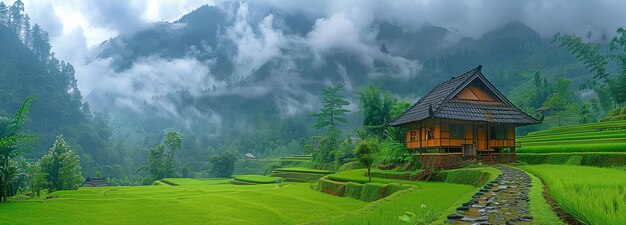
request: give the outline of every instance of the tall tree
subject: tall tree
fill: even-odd
[[[183,136],[179,133],[174,131],[166,132],[163,142],[167,150],[165,153],[166,159],[165,165],[166,171],[166,176],[171,177],[177,176],[176,173],[176,163],[174,157],[175,157],[175,153],[181,150],[183,141]]]
[[[392,112],[393,108],[397,101],[395,97],[389,92],[382,94],[379,89],[372,85],[368,85],[359,92],[361,111],[364,117],[363,125],[369,134],[382,138],[384,137],[386,125],[389,121],[393,119]]]
[[[343,94],[344,86],[343,84],[338,84],[335,86],[324,89],[323,94],[323,108],[317,113],[312,115],[317,119],[314,128],[321,129],[328,127],[328,130],[326,136],[321,138],[316,152],[313,152],[313,159],[318,162],[323,162],[327,163],[337,159],[338,155],[337,147],[341,141],[341,132],[337,127],[338,123],[346,123],[347,121],[345,114],[350,111],[345,108],[350,103]]]
[[[343,95],[344,85],[342,84],[338,84],[333,87],[329,87],[323,90],[323,103],[324,105],[320,112],[312,115],[316,118],[316,122],[313,128],[320,129],[330,127],[331,129],[335,128],[338,123],[346,123],[347,121],[345,114],[350,111],[344,108],[344,107],[350,104],[346,99],[347,98]]]
[[[79,157],[71,148],[64,139],[62,135],[58,135],[48,154],[44,155],[38,163],[42,171],[45,175],[45,179],[48,185],[46,189],[50,192],[61,190],[71,190],[78,189],[84,180],[82,176]]]

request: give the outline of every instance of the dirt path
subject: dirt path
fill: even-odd
[[[502,171],[502,174],[492,181],[487,184],[468,202],[457,208],[457,213],[449,215],[447,223],[452,224],[494,224],[519,225],[532,224],[533,219],[530,214],[528,206],[530,200],[528,195],[529,189],[532,185],[530,176],[521,170],[503,166],[494,166]]]

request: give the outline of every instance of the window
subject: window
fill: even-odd
[[[465,139],[465,125],[461,124],[450,124],[450,138],[453,139]]]
[[[505,126],[492,126],[490,130],[490,139],[503,140],[507,139],[506,128]]]
[[[414,142],[417,141],[417,131],[413,130],[412,129],[409,133],[409,138],[410,142]]]
[[[426,130],[426,140],[429,140],[434,139],[434,127],[427,127]]]

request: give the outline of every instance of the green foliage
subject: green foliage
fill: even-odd
[[[61,135],[59,135],[48,153],[42,157],[38,163],[42,173],[45,174],[45,179],[47,184],[46,188],[48,192],[53,192],[59,190],[73,190],[78,189],[84,180],[81,173],[80,161],[78,156],[65,141]],[[43,184],[35,184],[34,186],[39,187],[44,186]]]
[[[358,144],[355,148],[354,153],[357,158],[359,162],[367,168],[367,173],[370,183],[371,181],[371,169],[374,164],[376,155],[380,150],[379,151],[380,148],[378,144],[374,142],[370,141],[362,141],[362,142]]]
[[[426,211],[420,214],[416,214],[412,212],[405,212],[405,214],[398,217],[399,220],[403,222],[415,225],[426,225],[430,224],[437,219],[435,214],[425,208],[427,208],[427,206],[423,204],[420,206],[424,211]]]
[[[626,65],[626,31],[622,28],[618,28],[616,32],[618,34],[609,42],[608,47],[609,51],[604,54],[602,45],[598,43],[584,43],[582,38],[573,35],[564,35],[557,33],[554,37],[554,42],[559,42],[560,46],[568,49],[593,75],[593,79],[581,86],[582,89],[592,89],[597,93],[604,109],[607,110],[611,108],[610,102],[619,105],[626,102]],[[612,63],[618,66],[617,71],[611,71],[611,67],[608,65]]]
[[[413,158],[403,143],[399,143],[392,139],[385,139],[380,144],[380,152],[377,153],[376,158],[376,163],[381,165],[393,163],[401,163],[399,164],[407,163],[413,161]]]
[[[22,127],[26,118],[32,98],[27,98],[13,118],[0,117],[0,203],[6,201],[7,198],[14,195],[15,193],[13,185],[17,182],[21,175],[11,159],[16,156],[21,145],[29,139],[29,137],[20,133]]]
[[[161,143],[158,144],[148,150],[148,164],[143,166],[141,169],[148,171],[153,180],[158,180],[167,177],[177,177],[180,175],[176,172],[175,153],[181,150],[183,141],[183,136],[176,132],[172,131],[166,133]]]
[[[322,101],[324,105],[320,112],[312,115],[316,118],[316,122],[313,128],[320,129],[330,127],[332,128],[338,125],[338,123],[346,123],[347,120],[344,114],[350,111],[343,108],[350,104],[342,92],[344,91],[344,84],[338,84],[333,87],[329,87],[323,90],[323,99]]]
[[[536,165],[532,166],[522,166],[521,168],[541,178],[549,187],[549,194],[565,212],[586,224],[620,224],[626,221],[626,202],[623,201],[626,197],[626,188],[623,183],[626,183],[626,172],[612,169],[577,166],[553,165]]]
[[[364,118],[363,122],[363,126],[370,135],[381,138],[383,137],[385,128],[388,121],[392,120],[393,118],[391,114],[393,108],[397,101],[395,97],[389,92],[382,94],[379,89],[372,85],[370,85],[363,88],[359,93],[359,97],[361,109]]]
[[[230,177],[233,173],[235,168],[234,166],[237,159],[235,154],[231,152],[224,152],[219,154],[215,154],[211,156],[209,161],[210,167],[209,173],[215,177]]]

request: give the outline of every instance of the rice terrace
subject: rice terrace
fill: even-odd
[[[295,225],[397,225],[455,224],[464,225],[626,225],[626,25],[626,4],[616,1],[496,1],[430,0],[366,1],[227,1],[223,0],[103,1],[0,0],[0,225],[136,224]]]

